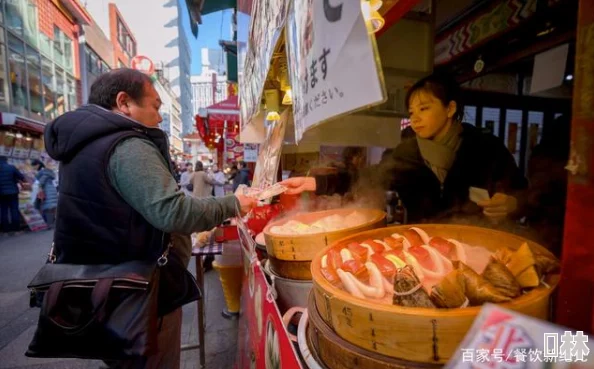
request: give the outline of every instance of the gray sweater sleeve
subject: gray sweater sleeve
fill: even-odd
[[[219,198],[197,199],[185,195],[182,191],[178,191],[177,184],[169,169],[168,164],[162,156],[156,146],[149,141],[138,138],[130,138],[118,144],[110,158],[109,163],[108,174],[112,184],[122,198],[144,217],[151,225],[165,232],[185,234],[210,230],[228,218],[235,216],[237,199],[233,195]]]

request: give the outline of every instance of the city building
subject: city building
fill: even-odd
[[[78,40],[81,47],[79,52],[80,56],[82,100],[85,104],[88,100],[88,96],[90,91],[90,87],[98,76],[110,70],[115,64],[115,46],[94,20],[88,25],[84,25]]]
[[[108,6],[109,28],[111,41],[114,46],[114,67],[120,68],[125,67],[129,67],[133,57],[137,55],[137,43],[133,33],[115,3],[109,3]],[[137,30],[142,30],[143,33],[147,27],[136,27]]]
[[[190,72],[191,58],[190,47],[183,28],[181,15],[182,11],[188,12],[186,0],[145,0],[141,1],[119,0],[93,0],[86,3],[88,11],[103,29],[111,29],[113,39],[113,29],[109,27],[115,20],[119,43],[123,46],[124,54],[146,56],[154,62],[156,69],[160,69],[164,78],[168,80],[171,89],[179,99],[181,107],[182,133],[186,134],[194,130],[191,96]],[[117,12],[115,18],[112,8],[117,6]],[[135,40],[138,47],[132,46]],[[130,30],[135,31],[133,36]],[[151,18],[146,18],[149,13]]]
[[[160,125],[161,129],[169,136],[170,146],[180,153],[184,151],[184,144],[182,140],[182,133],[181,106],[175,94],[172,90],[169,84],[169,81],[164,78],[162,70],[156,70],[154,77],[154,85],[161,99],[162,103],[160,110],[160,113],[163,119]]]
[[[79,54],[79,29],[92,22],[89,15],[77,0],[8,0],[0,2],[0,112],[15,114],[17,121],[21,119],[37,122],[46,122],[69,110],[73,110],[82,103],[80,79],[81,73]]]
[[[137,52],[137,44],[134,34],[116,5],[112,3],[105,4],[105,12],[97,12],[99,19],[91,18],[91,23],[82,27],[79,42],[82,45],[80,54],[81,74],[81,82],[83,101],[87,102],[90,87],[96,78],[103,73],[111,69],[131,66],[131,62]]]
[[[207,49],[208,53],[208,62],[210,69],[214,71],[218,76],[226,75],[226,62],[225,55],[222,49]]]
[[[191,76],[192,96],[193,116],[198,115],[200,110],[221,101],[225,100],[227,97],[227,77],[224,75],[218,75],[215,70],[211,69],[210,57],[209,57],[211,50],[204,48],[201,50],[202,70],[200,75]]]

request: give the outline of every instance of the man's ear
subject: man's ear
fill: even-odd
[[[116,97],[116,104],[117,110],[126,115],[130,115],[131,113],[129,106],[130,104],[130,96],[125,92],[119,92]]]

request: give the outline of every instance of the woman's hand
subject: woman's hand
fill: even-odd
[[[287,191],[285,193],[289,195],[295,195],[307,191],[311,192],[316,191],[316,183],[315,178],[311,177],[293,177],[279,183],[287,188]]]
[[[517,198],[501,193],[496,193],[491,199],[478,202],[478,205],[483,208],[483,213],[488,217],[492,219],[499,219],[504,218],[516,211],[518,206]]]

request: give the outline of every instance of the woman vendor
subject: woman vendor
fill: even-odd
[[[460,87],[454,82],[445,77],[429,76],[417,82],[407,93],[406,102],[415,135],[414,139],[403,140],[393,151],[388,159],[383,161],[378,167],[370,168],[369,173],[360,175],[356,187],[361,188],[377,187],[397,191],[408,212],[408,219],[410,223],[443,222],[451,218],[473,216],[482,213],[487,217],[498,220],[507,217],[521,217],[522,193],[527,187],[527,181],[517,166],[513,157],[501,141],[493,135],[483,133],[472,125],[461,123],[464,111],[460,97]],[[307,191],[315,191],[319,196],[341,192],[340,177],[329,175],[309,178],[299,177],[286,180],[281,183],[289,188],[288,195]],[[469,192],[471,187],[486,190],[490,196],[470,202]]]

